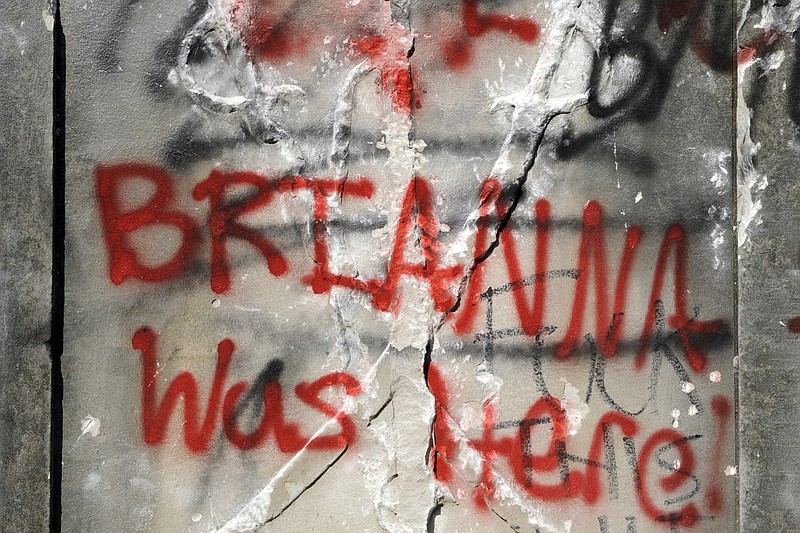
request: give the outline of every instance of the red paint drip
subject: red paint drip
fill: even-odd
[[[712,452],[711,469],[709,483],[710,489],[705,495],[705,503],[709,510],[714,513],[719,513],[723,508],[724,502],[722,494],[721,479],[723,469],[722,462],[723,454],[725,449],[727,438],[728,425],[731,419],[733,409],[729,399],[720,395],[715,395],[712,399],[711,403],[712,411],[716,419],[716,436],[714,448]]]
[[[468,441],[470,446],[480,453],[482,466],[478,484],[473,492],[473,501],[478,509],[486,511],[489,507],[489,503],[494,497],[495,490],[494,475],[492,464],[498,455],[497,448],[513,448],[513,441],[507,437],[496,441],[494,437],[494,427],[496,418],[493,400],[489,400],[483,404],[483,433],[481,438]]]
[[[435,364],[431,363],[428,370],[427,379],[429,389],[434,397],[435,407],[435,418],[433,428],[433,446],[430,453],[430,463],[436,479],[444,483],[450,483],[453,479],[453,470],[450,462],[457,458],[458,444],[448,423],[450,394],[447,389],[447,385],[439,369]]]
[[[392,23],[385,27],[382,34],[366,37],[352,42],[357,52],[368,57],[372,65],[380,71],[380,78],[382,89],[390,96],[393,111],[407,115],[412,110],[413,94],[414,88],[407,53],[413,42],[409,31],[398,24]]]

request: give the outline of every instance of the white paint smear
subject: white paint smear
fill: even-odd
[[[561,401],[561,405],[566,414],[568,425],[568,431],[570,435],[576,435],[582,424],[582,420],[589,414],[590,410],[589,406],[581,400],[578,389],[562,378],[561,380],[564,384],[564,393]]]
[[[681,413],[679,409],[673,409],[671,413],[673,419],[672,423],[672,427],[676,429],[679,427],[679,419],[681,415]]]
[[[44,9],[42,12],[42,18],[46,27],[48,31],[52,32],[54,28],[54,22],[55,24],[54,16],[49,9]]]
[[[93,437],[97,437],[100,432],[101,421],[98,419],[88,414],[81,422],[81,427],[82,431],[81,436],[89,434]]]

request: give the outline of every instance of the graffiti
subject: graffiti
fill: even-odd
[[[441,47],[445,58],[446,65],[453,70],[461,70],[467,68],[473,59],[473,49],[470,39],[491,31],[504,32],[526,43],[534,43],[540,35],[540,29],[536,20],[529,18],[519,18],[508,15],[500,15],[493,13],[484,14],[480,12],[478,0],[462,0],[462,18],[464,30],[463,34],[445,41]]]
[[[665,504],[674,505],[691,499],[700,492],[701,483],[696,473],[696,460],[690,442],[703,437],[699,435],[686,436],[671,428],[660,429],[645,439],[637,456],[635,436],[641,438],[640,425],[632,416],[612,411],[607,412],[598,419],[587,456],[581,457],[567,452],[569,423],[562,402],[546,394],[539,398],[519,421],[497,422],[495,399],[483,404],[484,421],[482,437],[469,440],[469,445],[480,452],[483,466],[479,485],[474,490],[474,502],[479,508],[488,509],[488,504],[495,496],[493,460],[504,459],[512,470],[515,481],[534,499],[540,501],[558,501],[580,497],[588,506],[597,504],[603,491],[600,475],[603,470],[607,478],[606,490],[610,498],[618,498],[618,474],[613,428],[624,442],[624,450],[636,488],[639,503],[645,515],[654,522],[669,525],[693,526],[701,517],[696,503],[690,503],[676,510],[664,510],[653,501],[650,472],[653,463],[669,474],[658,481],[664,496],[676,492],[688,483],[694,483],[694,489],[688,494],[666,500]],[[444,483],[453,483],[454,476],[450,461],[455,462],[457,443],[448,424],[437,422],[434,432],[433,462],[437,479]],[[449,401],[447,387],[435,367],[431,367],[437,404],[441,410],[436,419],[444,419]],[[712,401],[718,422],[717,440],[724,438],[730,407],[727,399],[717,396]],[[541,454],[534,453],[532,430],[541,425],[550,425],[550,431]],[[712,488],[705,495],[709,512],[717,513],[723,508],[718,488],[712,481]],[[673,448],[678,450],[678,459],[670,465],[661,456]],[[516,437],[495,437],[496,431],[518,427]],[[547,484],[533,479],[534,474],[540,479],[558,477],[560,482]],[[570,464],[585,466],[583,470],[570,468]]]
[[[329,19],[330,24],[324,30],[330,41],[335,35],[341,42],[350,39],[356,50],[374,52],[391,40],[391,36],[379,34],[376,22],[371,15],[379,7],[370,2],[348,3],[345,8],[333,8],[321,2],[316,3],[300,18],[292,11],[290,2],[267,6],[250,0],[241,0],[233,2],[225,2],[232,24],[242,36],[251,58],[257,62],[272,62],[311,55],[321,40],[312,38],[319,30],[307,14],[314,13],[321,17],[333,12],[344,18],[342,22]],[[497,32],[530,44],[536,42],[541,29],[535,19],[520,15],[511,15],[480,6],[478,0],[462,0],[459,4],[442,6],[447,17],[440,21],[444,29],[458,28],[454,35],[440,41],[439,45],[446,67],[457,71],[468,67],[473,59],[473,49],[471,41],[489,32]]]
[[[687,393],[691,405],[701,415],[704,411],[689,374],[667,344],[672,338],[682,346],[689,366],[697,373],[705,368],[706,356],[695,344],[699,334],[719,334],[724,322],[689,319],[686,313],[686,234],[679,225],[665,229],[652,281],[651,306],[631,368],[641,369],[646,353],[654,355],[647,403],[635,412],[624,408],[607,392],[604,359],[616,356],[622,334],[628,276],[643,235],[637,226],[625,231],[612,313],[608,312],[606,281],[608,271],[602,205],[591,200],[584,209],[576,269],[549,270],[548,259],[552,228],[550,203],[542,198],[535,203],[534,274],[523,277],[517,250],[509,228],[500,233],[500,245],[508,276],[515,281],[481,292],[483,262],[472,275],[461,314],[456,314],[454,329],[464,336],[474,330],[475,314],[483,304],[486,309],[485,331],[474,336],[485,345],[485,360],[492,360],[494,342],[514,336],[534,338],[534,381],[540,396],[518,421],[497,422],[497,400],[483,402],[483,434],[459,443],[451,426],[455,424],[448,386],[438,365],[430,364],[426,377],[436,405],[429,465],[437,480],[446,485],[459,483],[458,460],[460,446],[468,446],[481,454],[483,467],[478,486],[471,490],[476,509],[486,509],[495,496],[496,462],[505,460],[516,484],[535,501],[552,502],[577,498],[594,507],[603,496],[618,498],[619,486],[614,433],[619,433],[643,515],[659,525],[689,527],[703,518],[694,497],[702,487],[691,442],[701,435],[685,435],[671,428],[659,429],[645,439],[638,420],[648,405],[657,406],[656,389],[662,359],[669,362],[680,382],[691,386]],[[203,416],[196,379],[188,371],[177,375],[157,401],[157,335],[147,327],[134,334],[132,344],[142,357],[142,427],[144,442],[152,446],[163,442],[179,398],[184,398],[184,440],[188,451],[206,453],[220,421],[224,436],[232,446],[242,450],[259,449],[271,438],[281,453],[339,449],[357,443],[357,425],[348,413],[319,398],[322,391],[332,389],[356,397],[363,389],[357,377],[336,371],[309,383],[301,382],[295,388],[296,399],[340,424],[339,434],[303,435],[298,424],[285,420],[280,361],[271,362],[266,376],[251,385],[243,380],[227,387],[229,368],[236,347],[229,338],[219,343],[217,363]],[[262,236],[237,224],[236,217],[269,204],[274,193],[310,191],[314,209],[315,271],[303,277],[319,295],[334,285],[365,291],[383,285],[332,275],[327,266],[326,219],[328,194],[337,193],[369,198],[374,190],[369,180],[342,182],[293,178],[268,179],[255,173],[214,171],[193,189],[196,201],[212,197],[208,225],[223,247],[227,235],[245,240],[261,253],[270,271],[270,258],[282,255]],[[569,425],[563,403],[549,394],[541,368],[542,341],[557,329],[544,323],[547,281],[558,277],[576,280],[575,295],[564,338],[553,345],[553,354],[562,361],[575,354],[585,312],[587,279],[594,279],[597,338],[605,338],[605,345],[590,334],[584,336],[592,355],[584,402],[590,402],[595,387],[609,410],[599,417],[585,458],[569,449]],[[405,199],[387,273],[427,279],[437,272],[436,218],[433,212],[431,186],[420,178],[410,183]],[[720,487],[721,455],[730,418],[730,402],[716,395],[711,402],[716,424],[714,452],[702,506],[713,514],[724,510]],[[162,171],[150,166],[101,167],[98,192],[114,190],[113,176],[139,176],[153,181],[161,198],[171,199]],[[493,202],[500,217],[505,211],[496,180],[487,180],[481,188],[480,201],[484,215],[475,238],[474,255],[486,245],[489,212]],[[498,298],[511,294],[520,326],[505,332],[493,329],[492,310]],[[248,434],[236,422],[247,395],[263,401],[261,420]],[[671,250],[673,256],[676,312],[668,320],[660,297]],[[404,263],[404,246],[410,231],[416,233],[429,269]],[[225,189],[234,184],[248,186],[256,191],[241,204],[226,204]],[[116,232],[135,229],[117,207],[103,207],[124,221],[104,222]],[[143,218],[146,223],[171,224],[175,217],[166,199],[158,204],[170,216]],[[654,500],[654,472],[668,504],[666,508]],[[549,427],[549,437],[541,451],[533,446],[541,441],[539,426]],[[660,456],[673,449],[679,454],[674,464],[665,462]],[[522,292],[533,285],[534,305],[529,305]],[[497,437],[496,432],[517,427],[517,435]],[[690,496],[668,496],[695,484]],[[103,201],[117,199],[117,192],[109,192]],[[113,257],[115,238],[108,246]],[[153,212],[149,203],[142,210]]]
[[[121,283],[129,276],[146,281],[162,281],[178,277],[186,271],[196,249],[198,226],[189,215],[168,209],[174,198],[173,185],[174,179],[163,170],[151,165],[123,164],[98,167],[96,172],[98,200],[102,213],[105,238],[110,257],[109,276],[115,284]],[[316,259],[320,270],[327,264],[327,249],[325,245],[324,226],[326,219],[325,196],[335,193],[370,198],[373,186],[366,180],[343,182],[309,179],[300,177],[284,178],[271,182],[264,177],[252,172],[223,173],[215,170],[194,188],[192,195],[198,201],[208,198],[211,209],[207,226],[211,236],[211,288],[218,293],[224,293],[230,288],[230,268],[226,243],[228,238],[236,238],[248,242],[262,254],[271,273],[276,276],[284,275],[289,267],[285,258],[271,242],[252,229],[236,221],[238,217],[266,206],[273,198],[273,193],[294,193],[308,189],[314,195],[316,224],[315,236],[319,241]],[[124,236],[144,226],[153,224],[172,225],[182,231],[181,245],[171,260],[155,268],[146,268]],[[156,189],[146,205],[130,212],[121,212],[120,188],[124,182],[137,179],[149,181],[156,185]],[[258,191],[254,197],[238,205],[230,205],[226,200],[226,190],[242,185],[250,185]]]
[[[779,28],[769,28],[734,51],[732,6],[704,0],[641,2],[560,0],[543,5],[519,1],[319,2],[211,0],[162,6],[172,19],[160,22],[153,43],[131,42],[154,6],[118,7],[99,66],[140,80],[117,111],[120,116],[145,116],[119,150],[121,130],[81,168],[73,201],[87,204],[94,217],[76,217],[72,234],[88,260],[75,261],[77,331],[98,330],[85,355],[114,386],[77,376],[76,396],[122,436],[80,439],[109,455],[121,441],[141,460],[139,476],[168,494],[180,483],[184,502],[136,505],[153,510],[152,530],[220,530],[297,529],[296,516],[315,514],[313,526],[392,531],[500,530],[566,531],[725,530],[735,518],[734,445],[733,381],[727,369],[734,331],[731,230],[730,81],[735,65],[757,61],[781,42]],[[111,483],[120,488],[130,469],[115,464]],[[92,530],[81,512],[73,529]],[[113,394],[139,400],[125,408]]]
[[[466,444],[480,453],[483,465],[479,485],[474,488],[473,501],[477,507],[486,510],[489,501],[495,497],[493,462],[502,459],[508,462],[515,482],[533,498],[545,502],[579,498],[589,505],[596,505],[604,492],[600,477],[602,470],[607,478],[605,490],[610,498],[618,497],[618,472],[613,429],[621,436],[640,505],[645,515],[656,523],[691,526],[701,517],[696,503],[689,503],[677,510],[663,510],[653,499],[650,477],[653,463],[669,474],[658,480],[664,495],[675,493],[690,481],[696,487],[690,494],[666,500],[666,504],[677,504],[693,498],[702,487],[696,473],[696,460],[690,444],[702,435],[685,436],[672,428],[660,429],[645,439],[637,456],[635,437],[641,437],[639,424],[631,414],[608,411],[598,419],[586,458],[568,452],[570,423],[563,403],[547,393],[535,401],[520,420],[498,422],[496,399],[483,402],[483,435],[468,440]],[[282,453],[295,453],[302,449],[319,450],[339,449],[357,443],[357,427],[345,410],[321,399],[321,392],[334,388],[349,396],[358,396],[363,390],[355,376],[342,372],[329,373],[312,382],[299,382],[294,390],[297,399],[336,422],[342,430],[337,434],[303,436],[298,424],[287,422],[284,415],[284,395],[280,380],[281,366],[279,362],[270,363],[270,372],[262,384],[263,412],[261,421],[252,433],[243,432],[237,425],[237,412],[243,396],[251,387],[247,381],[236,382],[225,390],[230,366],[236,347],[231,339],[224,339],[217,347],[217,361],[204,415],[200,405],[198,385],[192,373],[185,371],[175,377],[158,401],[158,337],[152,329],[145,327],[138,330],[132,338],[132,348],[141,352],[142,370],[142,431],[145,444],[153,446],[163,443],[179,399],[183,399],[183,431],[186,448],[195,453],[206,453],[221,418],[224,435],[232,445],[242,450],[251,450],[262,446],[271,435]],[[434,426],[430,464],[437,479],[444,484],[455,483],[459,475],[454,471],[459,445],[450,426],[459,422],[450,418],[448,385],[437,366],[432,364],[427,374],[437,406],[437,421]],[[715,455],[710,464],[717,467],[731,412],[729,400],[715,395],[711,403],[717,422]],[[717,514],[723,507],[718,471],[712,469],[710,488],[704,496],[708,510]],[[544,448],[534,453],[534,442],[541,443],[541,436],[535,437],[537,426],[550,425]],[[678,452],[678,459],[671,465],[660,457],[674,447]],[[495,432],[517,428],[516,436],[497,437]],[[559,482],[544,483],[533,478],[551,478],[558,473]],[[571,465],[584,465],[582,470],[571,469]]]
[[[461,265],[441,266],[438,220],[433,209],[434,193],[428,181],[418,176],[407,185],[384,279],[362,279],[330,272],[327,236],[327,197],[333,194],[371,199],[374,187],[368,178],[346,181],[293,177],[270,179],[252,172],[224,172],[216,170],[195,186],[192,195],[196,201],[209,200],[210,212],[207,223],[211,244],[211,289],[219,295],[228,291],[231,283],[227,241],[232,238],[243,240],[259,250],[271,275],[282,276],[290,269],[286,258],[263,234],[238,222],[236,218],[266,207],[276,194],[312,191],[313,205],[314,271],[301,279],[319,295],[336,286],[370,293],[374,307],[381,311],[396,311],[400,298],[398,284],[404,275],[428,282],[436,311],[449,311],[455,302],[450,289],[463,272]],[[199,227],[189,215],[169,208],[174,199],[172,179],[165,171],[154,166],[125,164],[98,167],[96,174],[98,195],[109,256],[109,279],[119,285],[129,276],[150,282],[164,281],[184,274],[197,248]],[[611,309],[606,285],[609,280],[602,205],[590,200],[584,209],[577,264],[570,272],[576,283],[569,322],[563,339],[556,346],[556,356],[566,358],[573,354],[582,337],[588,287],[591,279],[595,290],[595,338],[604,357],[613,357],[624,329],[629,278],[643,230],[634,226],[626,229]],[[485,263],[478,263],[466,286],[464,309],[448,316],[457,317],[452,329],[461,334],[472,332],[480,300],[510,291],[522,330],[531,338],[543,332],[548,278],[560,274],[547,268],[550,239],[550,203],[542,198],[535,206],[536,234],[534,272],[526,284],[517,250],[510,230],[500,232],[500,246],[510,281],[508,287],[492,289],[490,294],[480,292]],[[666,272],[672,259],[675,313],[667,318],[668,325],[678,333],[689,365],[698,372],[705,368],[707,356],[695,339],[720,333],[725,325],[722,320],[702,321],[689,314],[687,296],[687,254],[686,231],[678,224],[666,228],[654,270],[648,308],[655,310],[663,295]],[[145,267],[125,235],[149,224],[173,225],[181,231],[181,243],[173,257],[158,267]],[[498,217],[504,217],[507,209],[499,195],[500,187],[496,180],[489,180],[481,187],[480,200],[483,217],[479,219],[473,254],[476,259],[487,249],[488,213],[496,209]],[[143,206],[126,213],[120,209],[120,187],[126,180],[143,179],[156,185],[152,198]],[[656,315],[650,312],[645,319],[635,365],[638,370],[644,366],[648,344],[654,332]],[[257,192],[242,203],[229,203],[227,191],[237,186],[248,186]],[[410,233],[414,232],[423,260],[419,263],[409,263],[405,259]],[[526,301],[525,290],[530,284],[535,288],[532,306]]]
[[[355,439],[355,425],[348,415],[320,398],[320,394],[326,389],[341,387],[350,397],[361,393],[361,386],[353,376],[342,372],[328,374],[310,383],[302,382],[296,385],[295,394],[301,402],[337,421],[341,428],[340,434],[309,437],[302,436],[298,425],[287,422],[284,417],[283,391],[277,376],[273,376],[263,383],[263,414],[261,422],[251,434],[244,433],[237,425],[237,408],[243,395],[250,387],[247,381],[239,381],[223,392],[235,346],[233,341],[226,339],[219,343],[217,362],[205,412],[201,421],[198,386],[195,377],[188,371],[181,373],[172,380],[159,404],[157,397],[158,358],[157,349],[157,336],[152,329],[145,327],[137,331],[132,338],[133,349],[141,351],[142,367],[142,424],[144,441],[149,445],[157,445],[164,441],[171,417],[179,399],[183,397],[184,439],[187,449],[195,453],[207,452],[221,415],[225,435],[232,445],[245,451],[263,445],[270,435],[274,436],[278,448],[285,453],[296,452],[305,448],[321,450],[337,449],[347,445]]]
[[[556,348],[558,357],[567,357],[574,352],[579,339],[583,334],[582,325],[584,318],[589,276],[589,262],[594,261],[594,281],[596,313],[596,338],[601,340],[601,351],[605,357],[613,357],[622,332],[626,310],[627,286],[636,248],[643,233],[638,227],[630,227],[626,232],[614,296],[614,308],[609,310],[606,284],[608,280],[602,209],[599,203],[590,200],[584,210],[578,264],[574,272],[577,281],[570,320],[565,337]],[[516,247],[509,231],[500,234],[500,244],[511,284],[500,292],[512,292],[521,327],[529,337],[542,333],[547,279],[560,273],[547,270],[550,207],[545,199],[536,203],[536,249],[534,261],[536,270],[528,284],[524,282]],[[692,345],[690,334],[717,334],[723,326],[721,321],[699,322],[687,315],[686,284],[687,258],[685,229],[676,224],[666,230],[659,253],[651,291],[649,309],[655,309],[656,302],[660,301],[670,252],[674,248],[674,288],[676,312],[668,321],[679,331],[690,365],[698,372],[704,368],[706,355]],[[470,331],[478,308],[483,267],[481,262],[472,276],[466,294],[466,304],[453,329],[462,333]],[[637,355],[636,368],[643,367],[647,343],[653,332],[655,315],[648,315],[641,334],[642,344]],[[486,245],[486,224],[480,226],[476,241],[476,252]],[[525,299],[524,286],[533,284],[534,288],[534,304],[530,307]],[[484,190],[498,191],[496,182],[490,182]],[[497,207],[501,217],[506,210],[502,204]],[[482,194],[482,206],[490,198]],[[492,289],[492,295],[497,294],[498,289]]]

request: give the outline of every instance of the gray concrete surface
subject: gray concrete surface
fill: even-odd
[[[0,355],[0,522],[0,530],[11,532],[47,531],[49,518],[49,490],[50,364],[49,353],[51,294],[51,208],[53,47],[53,38],[43,11],[48,7],[44,1],[29,2],[3,2],[0,6],[0,113],[4,118],[0,122],[0,186]]]
[[[739,390],[740,510],[741,532],[800,532],[800,449],[797,444],[800,430],[800,331],[797,317],[800,313],[800,171],[798,95],[800,88],[800,58],[797,41],[798,4],[794,2],[754,2],[746,13],[739,40],[741,46],[774,27],[782,34],[763,59],[740,67],[740,133],[748,131],[753,144],[739,142],[745,147],[740,155],[740,194],[749,189],[761,204],[756,222],[751,225],[750,241],[740,249],[739,272]],[[770,63],[781,55],[785,56],[771,67]]]

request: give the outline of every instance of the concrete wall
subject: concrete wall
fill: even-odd
[[[0,125],[0,143],[3,153],[0,163],[0,209],[3,213],[0,219],[0,344],[0,423],[0,529],[11,532],[44,531],[49,521],[50,420],[51,380],[50,345],[52,238],[52,170],[53,18],[46,2],[5,2],[0,7],[0,68],[4,74],[0,88],[0,110],[5,118]]]
[[[48,24],[55,24],[56,49],[66,54],[66,171],[55,166],[55,192],[66,179],[66,197],[50,215],[50,144],[11,143],[33,157],[8,158],[2,170],[22,180],[14,165],[44,165],[34,187],[12,186],[8,235],[36,236],[24,254],[2,255],[11,281],[40,276],[2,314],[15,328],[6,346],[32,345],[26,363],[42,386],[3,390],[13,432],[2,439],[4,459],[21,448],[28,455],[3,471],[4,481],[46,477],[49,370],[45,340],[55,338],[54,434],[64,438],[53,453],[56,502],[50,530],[79,531],[527,531],[789,531],[798,528],[792,343],[800,326],[791,302],[798,244],[793,241],[794,39],[800,4],[712,2],[355,0],[338,4],[243,0],[65,2],[26,39],[41,39],[41,69],[14,67],[51,83]],[[44,482],[19,492],[33,500],[22,514],[5,494],[0,508],[16,530],[45,529],[48,491]],[[66,208],[63,308],[60,293],[59,211]],[[40,114],[3,127],[49,123],[49,91]],[[2,105],[26,106],[28,94],[10,94]],[[51,264],[56,314],[49,337]]]
[[[740,64],[739,125],[741,212],[753,218],[748,228],[749,239],[740,250],[739,290],[740,403],[741,521],[746,531],[800,531],[800,523],[796,436],[799,428],[797,355],[800,320],[796,318],[798,305],[798,271],[797,204],[800,197],[796,172],[798,128],[797,90],[799,72],[796,36],[800,11],[797,3],[776,2],[772,4],[743,6],[743,24],[739,42],[765,42],[767,54]]]
[[[380,2],[264,6],[256,2],[64,5],[64,26],[68,45],[68,226],[65,374],[64,527],[80,530],[290,531],[309,526],[339,531],[643,531],[674,528],[710,531],[735,528],[733,73],[729,57],[733,12],[719,13],[723,24],[695,43],[690,34],[696,25],[720,22],[649,4]]]

